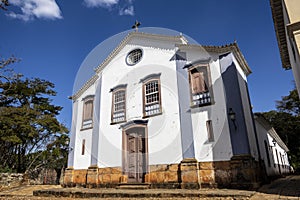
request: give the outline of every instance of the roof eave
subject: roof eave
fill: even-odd
[[[270,0],[270,4],[272,12],[272,16],[274,24],[275,31],[281,59],[282,63],[282,67],[285,69],[291,69],[291,67],[288,50],[287,44],[286,33],[286,29],[284,21],[283,10],[282,0]]]
[[[198,48],[203,49],[208,52],[212,52],[222,54],[230,52],[232,52],[240,65],[247,76],[252,73],[252,72],[248,64],[238,46],[236,42],[233,43],[221,46],[209,46],[203,45],[187,44],[183,44],[177,45],[178,47],[183,49],[183,48],[187,47],[188,48]]]

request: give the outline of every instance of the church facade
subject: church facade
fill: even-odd
[[[68,166],[65,171],[63,185],[68,186],[101,187],[114,187],[124,184],[147,184],[152,188],[190,188],[213,187],[238,187],[253,188],[257,187],[265,170],[262,165],[259,147],[260,143],[250,102],[247,84],[247,76],[252,72],[236,43],[223,46],[203,46],[189,43],[183,35],[172,36],[135,32],[130,32],[96,69],[94,75],[72,96],[73,104],[73,115]]]

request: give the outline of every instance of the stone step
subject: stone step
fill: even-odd
[[[141,190],[150,189],[150,184],[144,183],[121,183],[123,184],[119,184],[116,188],[117,189],[128,189],[137,190]]]

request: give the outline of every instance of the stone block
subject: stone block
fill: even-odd
[[[187,171],[198,170],[199,168],[199,164],[197,160],[195,159],[185,159],[181,162],[180,166],[180,170],[183,171]]]
[[[214,167],[217,171],[218,169],[225,170],[229,170],[231,169],[231,165],[230,161],[216,161],[218,162],[214,162]]]
[[[145,175],[145,183],[151,183],[150,174],[148,173],[146,174]]]
[[[121,168],[117,167],[113,167],[115,168],[111,168],[111,174],[122,174],[122,172]]]
[[[165,172],[159,172],[155,173],[157,174],[157,183],[164,183],[165,181]]]
[[[128,183],[128,176],[127,175],[124,175],[120,176],[120,181],[118,182],[123,183]],[[148,174],[147,173],[147,175],[148,175]]]
[[[150,172],[150,176],[149,174],[150,178],[150,182],[153,183],[157,183],[158,182],[157,179],[157,172]]]
[[[93,168],[89,168],[87,171],[87,184],[98,184],[99,180],[98,182],[98,169]]]
[[[209,169],[214,169],[214,163],[212,162],[201,162],[199,163],[200,169],[206,170]]]
[[[119,174],[111,174],[111,183],[119,183],[120,177],[122,176]]]
[[[74,184],[79,185],[86,184],[87,170],[74,170],[73,183],[76,183]]]
[[[168,170],[172,172],[177,172],[178,170],[178,164],[172,164],[168,166]]]
[[[105,174],[111,174],[112,172],[111,173],[111,168],[107,167],[108,168],[102,168],[102,173]]]
[[[65,186],[69,186],[73,185],[73,181],[74,171],[73,169],[66,169],[64,173],[63,184]]]
[[[181,179],[183,183],[198,183],[199,181],[199,175],[197,171],[182,171],[181,174]]]
[[[103,174],[98,174],[98,183],[101,184],[103,183]]]
[[[166,172],[165,175],[166,182],[178,182],[178,174],[176,170],[176,172],[172,171],[168,171],[170,172]]]
[[[200,170],[201,185],[203,183],[215,183],[215,175],[214,170]]]
[[[103,174],[104,170],[104,168],[98,168],[98,172],[99,174]]]
[[[111,181],[111,174],[104,174],[102,175],[103,179],[103,183],[110,183]]]
[[[164,164],[160,164],[162,165],[152,165],[150,166],[150,170],[151,172],[158,171],[166,171],[168,167],[168,165]]]

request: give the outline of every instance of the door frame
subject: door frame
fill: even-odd
[[[145,133],[144,139],[145,147],[145,151],[143,155],[145,163],[143,163],[145,171],[143,171],[143,175],[142,182],[145,182],[145,173],[146,175],[149,171],[149,165],[148,146],[148,130],[147,126],[148,120],[133,120],[135,121],[131,121],[121,126],[120,128],[122,128],[122,174],[128,176],[128,159],[127,155],[128,143],[127,145],[128,138],[128,134],[131,129],[138,128],[143,128],[144,130],[144,135]]]

